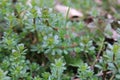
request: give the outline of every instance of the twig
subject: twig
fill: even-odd
[[[101,72],[96,75],[96,76],[101,77],[99,76],[103,76],[103,71],[101,71]],[[111,71],[107,71],[109,72],[106,72],[106,74],[110,74],[114,72]]]

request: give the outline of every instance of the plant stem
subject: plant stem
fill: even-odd
[[[115,76],[114,73],[110,79],[111,80],[113,80]]]
[[[35,37],[36,35],[35,39],[37,39],[33,42],[35,43],[39,41],[38,33],[36,29],[36,20],[37,19],[33,18],[33,23],[35,31]]]
[[[95,65],[98,61],[100,57],[100,55],[103,49],[104,45],[104,38],[101,43],[101,44],[100,48],[96,57],[96,60],[94,61],[92,66],[91,67],[92,71],[93,70]]]

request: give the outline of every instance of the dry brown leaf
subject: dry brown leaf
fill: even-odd
[[[120,34],[117,33],[117,30],[116,32],[113,28],[112,31],[112,35],[113,33],[112,37],[115,41],[119,40],[117,39],[120,38]]]
[[[118,32],[111,27],[108,29],[107,27],[104,31],[104,35],[108,38],[110,38],[114,40],[115,41],[116,41],[120,38],[120,34],[118,34]],[[112,34],[107,33],[107,35],[105,32],[106,30]]]
[[[73,77],[72,76],[71,80],[81,80],[79,78]]]
[[[113,16],[110,14],[108,14],[106,15],[108,19],[113,19]]]
[[[117,3],[120,4],[120,0],[117,0]]]
[[[95,0],[95,2],[101,5],[102,4],[102,0]]]
[[[29,5],[27,6],[32,7],[32,3],[31,5],[32,1],[33,0],[27,0],[26,3],[26,5]]]
[[[82,12],[76,10],[76,9],[66,6],[60,4],[56,4],[54,8],[55,8],[55,10],[61,13],[66,17],[67,17],[72,20],[75,20],[73,19],[78,20],[78,18],[83,17],[83,16]]]
[[[78,77],[77,79],[73,79],[76,80],[80,80]]]

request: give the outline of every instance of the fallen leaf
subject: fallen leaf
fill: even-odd
[[[100,5],[102,4],[102,0],[96,0],[94,1]]]
[[[77,77],[72,77],[71,80],[81,80]]]
[[[120,34],[118,34],[113,28],[112,31],[112,35],[113,33],[112,37],[115,41],[119,40],[117,39],[120,38]]]
[[[80,17],[84,17],[83,16],[82,12],[76,10],[76,9],[66,6],[60,4],[56,4],[54,8],[55,8],[55,10],[61,13],[66,17],[64,18],[68,17],[69,19],[74,21],[75,19],[77,21]]]
[[[117,0],[118,4],[120,4],[120,0]]]
[[[32,3],[31,5],[32,1],[31,0],[27,0],[26,3],[26,5],[30,7],[31,9],[32,7]]]

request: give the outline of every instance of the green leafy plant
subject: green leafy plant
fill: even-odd
[[[52,78],[52,80],[62,80],[63,72],[66,68],[65,69],[65,64],[62,60],[62,58],[54,61],[56,62],[53,64],[51,64],[51,71],[52,75],[49,77]]]
[[[90,65],[89,67],[86,63],[84,64],[80,64],[79,68],[78,69],[78,77],[82,80],[98,80],[98,79],[94,74],[94,72],[90,69]]]
[[[7,75],[8,72],[4,72],[1,68],[0,70],[0,79],[3,80],[10,80],[10,77],[8,76]]]
[[[55,0],[57,3],[65,5],[69,7],[76,8],[79,12],[79,9],[84,16],[82,18],[78,18],[79,22],[72,21],[65,17],[60,13],[54,10],[54,6],[55,4],[54,0],[48,0],[50,1],[40,0],[1,0],[0,3],[0,80],[68,80],[72,79],[89,80],[120,80],[120,66],[119,64],[120,60],[119,55],[120,57],[120,42],[119,38],[120,34],[119,27],[120,26],[119,21],[119,4],[118,0],[98,0],[103,2],[97,2],[97,0],[61,0],[61,3],[57,0]],[[118,39],[114,38],[118,37]],[[115,31],[116,33],[112,32]],[[113,30],[108,29],[114,29]]]

